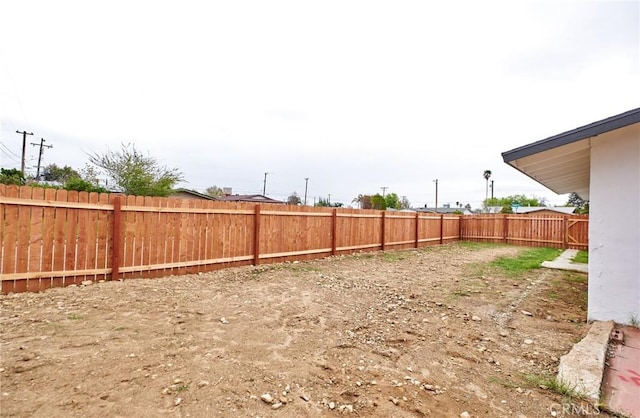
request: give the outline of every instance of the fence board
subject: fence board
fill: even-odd
[[[42,206],[31,206],[30,211],[29,242],[28,259],[28,272],[40,272],[42,267],[42,257],[43,227],[43,218],[44,212]],[[27,289],[30,291],[40,291],[40,279],[32,279],[27,281]],[[44,188],[33,188],[31,196],[32,199],[40,200],[44,199]]]
[[[42,258],[40,271],[45,272],[53,271],[54,244],[55,208],[45,206],[43,210]],[[40,290],[45,290],[53,286],[52,277],[44,277],[40,279]],[[56,201],[56,189],[45,189],[44,194],[44,199],[50,201]]]
[[[66,255],[65,246],[65,235],[68,209],[65,207],[56,207],[54,214],[54,225],[53,264],[53,271],[64,271],[66,263],[65,260]],[[68,193],[66,190],[58,190],[56,193],[56,201],[66,202]],[[52,287],[59,287],[64,286],[64,276],[52,277]]]
[[[19,205],[18,210],[18,225],[16,245],[18,249],[16,261],[16,272],[24,272],[28,271],[28,262],[30,223],[30,217],[31,207]],[[20,279],[15,281],[14,288],[14,292],[22,292],[28,290],[28,280],[24,279]],[[32,189],[30,188],[20,187],[18,196],[22,199],[30,200]]]
[[[17,245],[18,221],[18,206],[8,205],[4,209],[3,235],[2,252],[3,257],[2,264],[2,274],[16,273],[16,262],[18,246]],[[3,185],[4,192],[4,196],[17,198],[19,194],[18,187],[11,185],[7,186]],[[15,281],[2,282],[2,292],[6,293],[14,291]]]
[[[92,270],[97,269],[97,225],[98,211],[93,210],[91,211],[86,211],[87,213],[88,222],[86,230],[86,241],[87,243],[85,257],[85,264],[87,269]],[[99,200],[98,193],[88,193],[87,199],[90,204],[97,204]],[[89,280],[96,281],[97,277],[98,276],[95,274],[85,276],[85,280]]]
[[[145,239],[145,255],[143,263],[149,265],[153,265],[162,264],[158,257],[159,248],[161,248],[161,237],[158,233],[158,229],[162,226],[158,222],[159,212],[145,212],[143,215],[144,219]],[[156,207],[160,208],[161,202],[160,198],[146,196],[144,199],[144,205],[148,207]],[[159,270],[151,270],[146,277],[152,278],[162,276],[162,270],[158,269]]]
[[[89,230],[93,228],[89,225],[90,217],[90,211],[82,210],[77,210],[77,247],[76,270],[88,270],[88,256],[89,248],[92,244],[89,235]],[[78,193],[78,202],[84,204],[89,204],[89,194],[83,191]],[[88,278],[88,276],[76,276],[76,282],[80,282],[80,283]]]
[[[97,243],[96,254],[96,269],[103,269],[110,268],[111,262],[111,240],[113,213],[106,211],[97,211],[96,224],[96,239]],[[109,204],[111,197],[106,194],[98,194],[98,204]],[[96,275],[96,280],[107,280],[107,274]]]

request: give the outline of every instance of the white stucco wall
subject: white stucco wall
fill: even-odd
[[[634,320],[640,321],[640,123],[591,139],[590,198],[588,315],[588,320],[612,320],[618,323],[628,324]]]

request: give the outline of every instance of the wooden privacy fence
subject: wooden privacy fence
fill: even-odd
[[[533,214],[488,214],[465,216],[461,224],[461,239],[470,241],[487,242],[501,242],[516,245],[579,249],[587,250],[588,246],[588,229],[589,220],[588,215],[566,215],[562,216],[546,215],[537,215]]]
[[[413,248],[459,240],[466,240],[564,248],[587,248],[588,217],[576,215],[560,217],[524,215],[479,215],[465,216],[334,208],[325,208],[128,196],[0,185],[0,278],[3,293],[41,290],[81,283],[86,280],[108,280],[176,275],[201,272],[232,266],[302,260],[361,251]]]
[[[413,248],[459,240],[462,218],[454,216],[368,210],[306,207],[131,196],[0,185],[0,228],[1,244],[0,277],[3,293],[41,290],[81,283],[86,280],[108,280],[176,275],[201,272],[232,266],[309,259],[360,251]]]

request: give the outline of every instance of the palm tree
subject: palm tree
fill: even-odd
[[[486,182],[486,186],[485,201],[486,202],[488,198],[488,181],[492,174],[491,170],[485,170],[483,174],[484,179],[485,177]]]

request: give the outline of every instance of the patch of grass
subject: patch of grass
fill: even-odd
[[[542,247],[543,248],[533,248],[525,251],[516,257],[501,257],[490,263],[491,266],[499,268],[505,272],[509,276],[516,276],[531,270],[540,268],[543,261],[553,260],[560,254],[562,250]]]
[[[76,314],[70,314],[67,318],[70,320],[79,320],[84,319],[84,317],[80,315]]]
[[[505,379],[499,377],[493,376],[491,376],[487,379],[489,383],[496,383],[500,385],[505,388],[515,389],[515,388],[519,387],[519,385],[515,383]]]
[[[494,243],[476,242],[468,241],[458,241],[457,244],[461,247],[470,250],[479,250],[487,248],[494,248],[502,246],[504,246],[504,244]]]
[[[382,253],[382,260],[386,262],[395,262],[403,260],[409,257],[408,256],[405,252],[400,252],[394,251],[396,252],[386,252]]]
[[[371,259],[375,257],[375,254],[369,252],[367,253],[360,253],[354,254],[354,256],[353,257],[357,259]]]
[[[471,296],[471,293],[468,291],[461,290],[457,290],[453,292],[452,291],[452,295],[458,297],[467,297]]]
[[[580,250],[572,260],[573,262],[580,263],[588,264],[588,251],[582,250]]]
[[[278,270],[282,268],[281,265],[277,264],[272,264],[274,265],[256,267],[251,270],[251,274],[257,275],[263,273],[275,270]]]
[[[175,391],[179,393],[185,391],[189,389],[189,384],[184,384],[177,386],[175,389]]]
[[[481,263],[475,262],[474,263],[470,263],[466,264],[465,269],[467,275],[473,277],[477,279],[481,279],[484,278],[486,271],[486,267],[487,267],[485,263]]]
[[[449,295],[448,299],[447,297],[448,302],[453,302],[458,300],[459,298],[464,297],[471,297],[471,292],[468,290],[455,290]]]
[[[319,267],[315,266],[303,265],[295,264],[297,265],[291,265],[288,267],[290,271],[297,272],[317,272],[321,271]]]
[[[551,299],[556,300],[560,297],[559,293],[556,291],[553,290],[548,293],[548,297]]]
[[[525,374],[524,378],[527,384],[544,389],[550,390],[567,398],[579,398],[580,394],[575,385],[572,385],[566,382],[560,381],[554,376]]]
[[[116,327],[112,330],[115,331],[124,331],[126,328],[123,326],[119,326],[117,327]]]
[[[565,272],[563,276],[565,280],[573,283],[586,284],[588,280],[588,278],[586,274],[577,273],[571,272]]]

